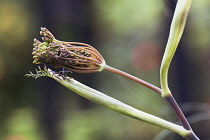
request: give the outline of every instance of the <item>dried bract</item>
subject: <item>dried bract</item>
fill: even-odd
[[[55,67],[56,68],[64,68],[74,72],[83,73],[89,73],[98,72],[103,70],[105,66],[105,61],[101,55],[96,49],[89,45],[84,43],[74,42],[67,42],[56,40],[50,31],[45,28],[42,27],[40,33],[40,34],[44,36],[45,37],[42,37],[43,42],[41,42],[34,38],[34,42],[33,46],[34,46],[32,54],[34,59],[33,63],[36,64],[44,63],[45,64],[49,64]]]

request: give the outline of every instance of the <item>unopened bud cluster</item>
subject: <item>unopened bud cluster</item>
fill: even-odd
[[[45,37],[42,37],[43,42],[41,42],[34,38],[34,42],[33,46],[34,46],[32,54],[34,59],[33,63],[38,64],[42,63],[46,64],[50,64],[56,68],[62,67],[69,70],[74,72],[85,73],[90,73],[97,72],[103,70],[104,66],[105,66],[105,62],[103,58],[99,52],[94,48],[91,46],[87,44],[76,42],[68,42],[60,41],[55,39],[51,32],[45,28],[42,27],[40,33],[40,34],[44,36]]]

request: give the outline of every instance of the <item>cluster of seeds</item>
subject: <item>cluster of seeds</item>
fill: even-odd
[[[102,64],[106,63],[105,62],[103,58],[98,51],[91,46],[87,44],[76,42],[67,42],[56,40],[52,34],[45,28],[41,28],[41,30],[40,34],[44,36],[45,37],[42,37],[43,42],[41,42],[36,39],[34,39],[34,46],[32,54],[34,59],[33,63],[38,64],[42,63],[49,64],[57,68],[62,67],[75,72],[86,73],[101,71]]]

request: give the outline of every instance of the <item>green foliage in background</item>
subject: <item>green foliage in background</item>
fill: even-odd
[[[0,27],[0,120],[1,124],[0,129],[0,140],[12,135],[22,135],[30,140],[44,140],[45,132],[41,130],[40,115],[32,115],[39,111],[39,105],[35,102],[39,100],[40,87],[36,83],[42,79],[39,79],[35,81],[22,76],[35,66],[31,65],[32,60],[30,55],[32,48],[32,34],[37,33],[39,22],[40,6],[31,1],[25,0],[0,0],[0,14],[1,18]],[[118,68],[149,81],[157,86],[159,75],[155,70],[144,72],[138,70],[133,67],[131,63],[131,58],[132,50],[141,42],[149,40],[156,42],[160,50],[163,50],[166,40],[162,40],[162,32],[160,32],[164,27],[163,19],[170,12],[165,12],[165,6],[163,1],[141,0],[133,0],[129,1],[123,0],[105,0],[103,1],[95,0],[94,3],[97,19],[93,21],[96,29],[98,40],[95,42],[100,46],[99,50],[107,61]],[[94,134],[98,135],[90,137],[91,140],[100,138],[104,135],[104,139],[112,139],[119,140],[133,138],[131,139],[136,140],[140,137],[143,139],[152,139],[161,129],[147,124],[134,121],[128,118],[103,108],[99,108],[92,104],[92,107],[84,110],[79,103],[81,100],[75,95],[66,96],[67,90],[59,86],[59,91],[63,102],[59,104],[62,119],[58,123],[59,134],[63,135],[63,140],[67,140],[70,138],[75,138],[75,140],[82,140],[86,136]],[[196,101],[205,101],[209,100],[209,81],[210,83],[209,72],[210,66],[206,65],[210,58],[209,43],[210,45],[209,34],[209,22],[210,4],[209,0],[203,0],[201,1],[194,1],[191,10],[186,35],[193,40],[188,39],[185,50],[188,51],[187,59],[190,61],[189,65],[192,65],[190,72],[198,82],[192,83],[192,97]],[[171,114],[172,110],[169,110],[169,114],[166,113],[167,108],[161,98],[154,94],[150,91],[142,87],[138,87],[133,83],[118,76],[114,76],[105,72],[102,81],[96,78],[91,80],[97,85],[97,89],[142,110],[164,118],[174,120]],[[100,114],[102,111],[101,116],[102,120],[98,118],[93,118],[97,121],[87,122],[92,119],[95,114]],[[176,80],[176,75],[172,68],[171,74]],[[73,135],[73,132],[77,134],[82,131],[83,135],[79,136]],[[70,40],[69,36],[73,34],[70,32],[64,36]],[[109,122],[116,122],[111,129]],[[196,84],[200,85],[202,92],[200,94],[200,88],[196,88]],[[105,79],[110,79],[117,82],[112,83]],[[129,85],[129,89],[123,85]],[[93,125],[88,129],[87,125]],[[123,127],[128,126],[129,130]],[[150,132],[150,136],[146,135]],[[58,26],[58,29],[63,27]],[[160,68],[157,65],[156,69]],[[99,74],[92,74],[96,76]],[[144,131],[147,129],[151,131]]]

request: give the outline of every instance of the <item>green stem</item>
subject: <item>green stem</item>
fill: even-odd
[[[156,92],[161,95],[161,91],[162,93],[161,89],[145,81],[134,76],[122,71],[107,65],[106,65],[104,69],[105,70],[109,71],[116,74],[120,75],[136,82],[146,87],[147,87],[152,90]]]
[[[70,80],[65,80],[61,77],[55,74],[51,71],[49,69],[50,74],[52,74],[48,77],[51,77],[69,89],[86,98],[94,102],[110,109],[117,112],[130,117],[149,123],[172,131],[184,137],[191,134],[191,131],[184,129],[182,126],[174,124],[165,120],[150,114],[143,112],[132,107],[122,102],[104,94],[103,93],[93,89],[73,79],[68,78],[65,78]]]
[[[171,93],[169,88],[168,85],[168,78],[167,80],[168,74],[168,70],[172,59],[176,50],[181,37],[182,36],[186,21],[186,20],[191,3],[191,0],[178,0],[176,8],[174,14],[171,26],[168,40],[165,51],[162,61],[160,71],[160,80],[162,92],[162,97],[167,96]]]
[[[169,36],[165,51],[162,61],[160,71],[160,80],[162,92],[162,97],[165,98],[174,110],[180,121],[185,129],[192,131],[190,139],[198,139],[196,135],[193,132],[187,120],[176,102],[172,95],[170,90],[168,86],[168,73],[169,67],[175,52],[180,41],[181,37],[183,33],[186,22],[187,17],[192,0],[178,0],[176,7],[171,25],[170,30]]]
[[[161,89],[160,89],[157,87],[136,77],[124,72],[112,67],[107,65],[104,69],[106,70],[122,76],[132,80],[144,86],[149,88],[154,91],[160,94],[161,96]],[[172,95],[173,94],[167,94],[169,95],[164,97],[164,98],[170,105],[176,114],[184,128],[188,130],[191,130],[190,124],[188,122],[180,108]]]
[[[104,69],[105,70],[109,71],[122,76],[134,81],[144,86],[149,88],[154,91],[160,94],[161,96],[161,89],[147,82],[136,77],[124,72],[110,66],[106,65]],[[169,95],[164,97],[164,98],[170,105],[176,114],[180,121],[182,125],[186,130],[190,130],[190,131],[192,130],[189,123],[188,122],[180,108],[172,95],[173,94],[167,94]],[[192,131],[192,134],[190,134],[190,137],[194,137],[194,139],[191,139],[193,140],[197,140],[199,139],[195,139],[197,137]],[[187,137],[189,137],[188,135]]]

